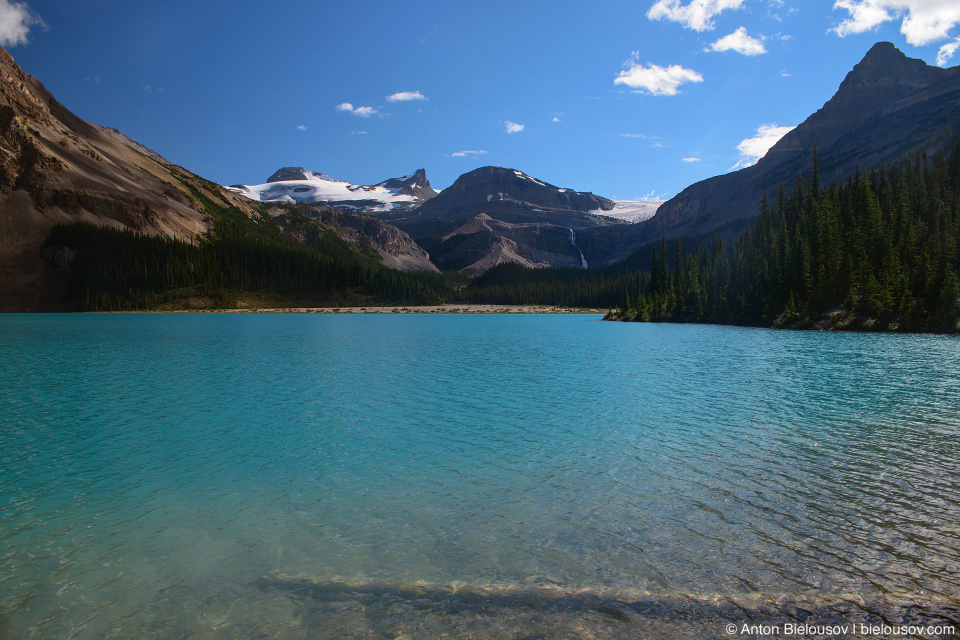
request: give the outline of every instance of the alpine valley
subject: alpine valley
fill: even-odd
[[[114,130],[79,119],[0,50],[0,309],[10,311],[440,303],[454,301],[555,304],[620,308],[619,318],[730,322],[771,325],[956,331],[957,231],[957,138],[960,133],[960,67],[941,69],[907,57],[888,42],[874,45],[823,107],[782,138],[753,166],[698,182],[666,202],[616,201],[513,168],[487,166],[472,170],[438,193],[431,186],[425,169],[371,184],[355,184],[331,177],[336,167],[282,167],[262,183],[217,186]],[[823,193],[871,191],[861,198],[885,206],[887,179],[922,182],[925,189],[940,189],[941,212],[910,226],[903,217],[877,217],[875,229],[893,247],[906,243],[904,252],[941,252],[919,267],[890,266],[899,254],[866,246],[829,253],[826,235],[852,237],[873,206],[853,207],[832,225],[815,223],[816,241],[788,230],[809,225],[801,213]],[[759,228],[784,226],[774,261],[781,276],[749,316],[733,311],[729,301],[744,295],[729,278],[709,289],[706,268],[743,250],[759,216]],[[697,286],[682,282],[685,261],[700,265]],[[814,292],[818,268],[834,280]],[[873,280],[883,290],[868,308]],[[906,187],[895,195],[908,203]],[[684,285],[691,298],[682,308]]]

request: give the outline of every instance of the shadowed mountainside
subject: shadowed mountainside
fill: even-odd
[[[819,160],[819,179],[822,184],[845,179],[860,168],[893,163],[904,157],[947,151],[950,143],[960,130],[960,67],[945,69],[928,65],[921,60],[909,58],[887,41],[875,45],[845,78],[835,95],[820,109],[775,144],[755,166],[695,183],[661,206],[654,217],[634,230],[643,244],[657,240],[662,236],[705,237],[720,231],[731,237],[742,231],[747,222],[758,215],[762,194],[773,197],[782,181],[789,190],[798,173],[812,173],[815,147]]]

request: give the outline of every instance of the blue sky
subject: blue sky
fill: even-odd
[[[38,78],[65,106],[89,121],[117,128],[176,163],[220,184],[261,183],[280,166],[302,166],[356,183],[374,183],[424,167],[434,187],[446,188],[461,174],[483,165],[509,166],[555,184],[619,199],[665,199],[696,181],[751,163],[771,140],[821,107],[874,42],[888,39],[909,56],[948,66],[960,62],[960,2],[947,0],[645,0],[630,2],[376,2],[212,2],[171,0],[147,3],[110,0],[0,0],[0,40],[25,70]]]

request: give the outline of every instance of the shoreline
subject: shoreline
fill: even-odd
[[[343,307],[290,307],[223,309],[181,309],[165,311],[146,311],[146,313],[262,313],[285,314],[406,314],[503,314],[507,315],[526,314],[575,314],[604,315],[609,311],[605,309],[566,307],[557,307],[546,305],[506,305],[484,304],[448,304],[442,305],[355,306]],[[120,313],[144,313],[142,311]]]

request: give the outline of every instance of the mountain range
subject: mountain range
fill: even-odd
[[[410,271],[458,270],[473,276],[506,261],[529,267],[593,268],[614,264],[661,237],[702,238],[718,233],[733,237],[757,216],[762,196],[775,197],[779,185],[816,170],[819,182],[842,181],[859,169],[942,151],[960,131],[960,68],[941,69],[907,57],[889,43],[877,43],[851,71],[828,102],[774,145],[755,166],[698,182],[664,203],[622,202],[556,185],[513,168],[481,167],[463,175],[439,193],[430,186],[425,169],[370,185],[353,184],[301,167],[282,167],[262,184],[221,187],[192,174],[116,130],[85,122],[64,107],[36,80],[21,70],[6,51],[0,52],[0,143],[5,154],[0,165],[0,310],[52,309],[69,247],[55,257],[43,242],[53,225],[77,221],[192,242],[210,233],[218,211],[233,210],[252,220],[271,222],[289,237],[299,241],[328,231],[358,250],[371,251],[384,266]]]

